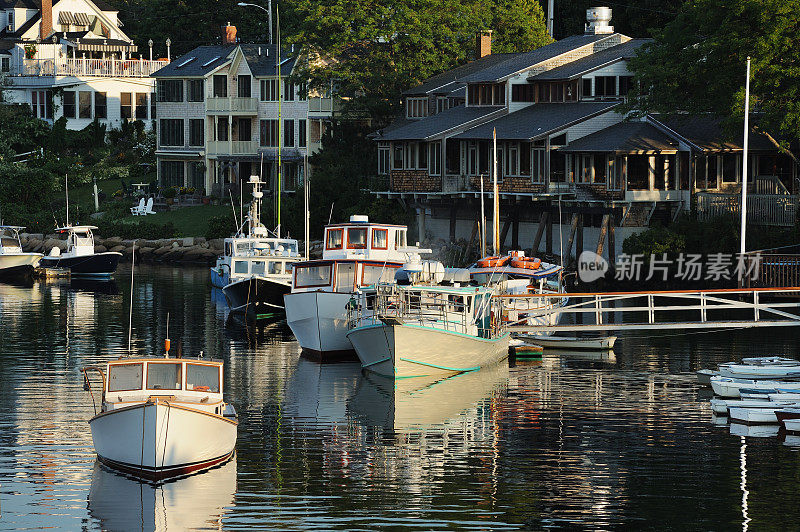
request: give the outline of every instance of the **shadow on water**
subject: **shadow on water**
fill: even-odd
[[[79,368],[127,353],[130,267],[123,264],[116,277],[116,289],[39,281],[26,286],[0,284],[0,494],[3,528],[182,530],[189,528],[253,528],[282,530],[440,528],[495,530],[514,528],[741,528],[744,521],[752,529],[796,527],[800,497],[796,484],[800,471],[797,438],[766,437],[713,421],[706,394],[695,383],[693,370],[746,355],[799,355],[795,330],[728,331],[714,334],[621,334],[613,354],[545,352],[541,360],[518,360],[446,379],[391,381],[360,373],[358,363],[322,365],[304,358],[283,321],[249,329],[229,319],[224,298],[208,285],[208,268],[143,265],[135,270],[132,351],[145,355],[161,354],[169,314],[169,336],[186,357],[200,353],[225,360],[225,398],[235,404],[240,417],[237,459],[220,468],[154,488],[97,467],[87,422],[93,405],[83,389]]]

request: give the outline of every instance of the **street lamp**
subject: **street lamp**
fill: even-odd
[[[167,53],[167,61],[170,62],[171,62],[171,52],[170,54],[171,39],[169,38],[166,39]]]
[[[237,5],[240,7],[255,7],[263,11],[267,12],[268,16],[269,28],[268,32],[269,42],[271,44],[273,43],[272,26],[273,28],[272,11],[272,0],[268,0],[268,8],[264,8],[264,7],[256,4],[244,2],[239,2]]]
[[[149,39],[148,43],[149,47],[149,58],[151,62],[153,59],[153,45],[154,43],[152,39]]]

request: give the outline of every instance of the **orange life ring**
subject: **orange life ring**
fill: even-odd
[[[478,261],[477,266],[482,268],[495,267],[500,267],[504,266],[512,258],[508,256],[503,257],[494,256],[490,257],[487,257]]]
[[[534,270],[539,269],[541,265],[541,261],[539,258],[529,257],[517,257],[511,260],[511,266],[517,268],[530,269]]]

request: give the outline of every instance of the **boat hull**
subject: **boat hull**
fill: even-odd
[[[614,347],[617,337],[613,336],[598,338],[586,338],[534,335],[526,337],[536,344],[549,349],[560,349],[598,351],[610,350]]]
[[[717,376],[711,378],[711,385],[715,394],[723,397],[740,398],[740,390],[743,388],[754,390],[764,389],[771,390],[775,389],[800,390],[800,382],[794,381],[773,381],[775,380],[760,381],[744,379],[736,379]]]
[[[69,269],[72,275],[84,276],[107,277],[113,275],[123,254],[116,252],[104,252],[89,255],[70,257],[54,257],[46,256],[41,259],[40,266],[46,268],[60,268]]]
[[[346,306],[353,295],[346,293],[337,293],[321,292],[297,292],[284,295],[285,310],[287,322],[303,350],[304,356],[321,361],[346,360],[357,360],[353,346],[347,338],[348,331]]]
[[[237,421],[180,404],[163,401],[136,404],[102,413],[89,420],[94,446],[100,460],[105,464],[133,475],[152,480],[158,480],[187,474],[220,464],[232,456],[237,438]]]
[[[218,268],[210,268],[210,275],[211,283],[213,287],[222,289],[230,283],[230,278],[228,270],[225,268]]]
[[[508,356],[509,338],[507,334],[494,339],[486,339],[439,329],[406,324],[386,324],[383,323],[354,328],[347,335],[355,350],[364,369],[389,378],[402,378],[438,375],[446,376],[466,371],[477,370],[484,366],[503,359]]]
[[[291,286],[265,277],[252,277],[230,283],[222,289],[227,302],[232,312],[244,313],[256,319],[267,319],[284,315],[284,295],[290,292]]]
[[[30,275],[43,257],[43,255],[38,253],[20,253],[16,254],[0,255],[0,277],[17,277]]]

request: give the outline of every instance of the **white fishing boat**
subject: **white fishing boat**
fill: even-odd
[[[62,253],[59,247],[53,247],[48,254],[41,259],[40,267],[51,269],[68,269],[73,276],[94,277],[110,277],[116,270],[122,254],[118,252],[95,252],[95,245],[92,231],[98,227],[93,226],[74,226],[69,225],[55,229],[57,233],[67,235],[67,250]]]
[[[93,401],[98,400],[100,408],[89,421],[94,446],[99,459],[105,465],[142,478],[157,480],[184,475],[221,464],[233,455],[237,437],[237,417],[234,407],[223,400],[223,362],[215,359],[155,358],[123,358],[109,362],[102,366],[91,366],[84,369],[85,382]],[[101,373],[103,385],[101,393],[96,397],[89,376],[89,370]]]
[[[520,337],[549,349],[581,350],[596,351],[603,351],[613,349],[617,338],[616,336],[600,337],[593,338],[587,337],[574,337],[543,335],[526,335]]]
[[[0,277],[25,276],[30,275],[38,264],[43,255],[40,253],[23,252],[21,243],[19,233],[25,227],[17,226],[10,226],[0,225]]]
[[[732,397],[736,398],[740,397],[740,391],[742,388],[751,389],[765,389],[800,390],[800,381],[755,380],[751,379],[742,379],[717,376],[711,378],[711,386],[715,394],[724,397]]]
[[[500,330],[495,315],[492,289],[484,287],[463,287],[384,284],[364,289],[349,305],[349,331],[347,335],[359,358],[363,369],[390,378],[404,378],[437,375],[447,376],[466,371],[473,371],[508,357],[509,334]]]
[[[323,259],[294,263],[291,293],[284,295],[285,310],[287,322],[298,341],[305,355],[321,361],[346,358],[356,359],[353,347],[346,337],[348,331],[346,306],[354,293],[363,287],[379,283],[394,282],[395,274],[413,255],[430,251],[407,246],[407,226],[369,223],[367,216],[351,216],[349,223],[325,226]]]

